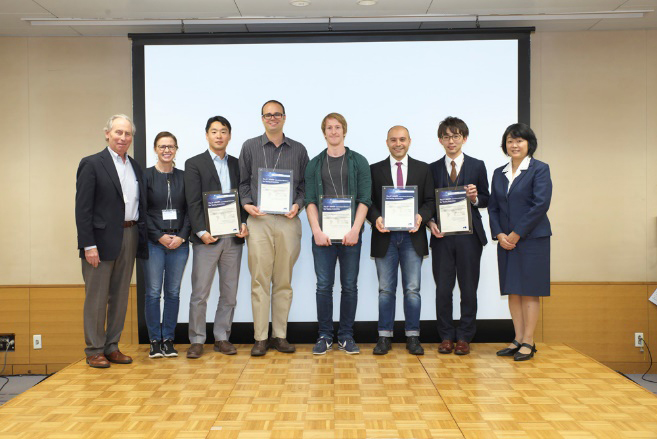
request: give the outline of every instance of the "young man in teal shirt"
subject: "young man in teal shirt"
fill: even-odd
[[[322,121],[321,128],[327,143],[327,148],[309,162],[305,171],[306,191],[305,201],[308,219],[313,233],[312,246],[317,283],[316,295],[319,330],[319,337],[313,349],[313,354],[322,355],[332,348],[333,340],[333,290],[336,262],[340,262],[341,283],[340,320],[338,334],[338,348],[349,354],[358,354],[360,351],[353,338],[353,327],[357,305],[357,281],[362,240],[361,235],[368,208],[371,204],[371,176],[368,162],[363,156],[346,147],[344,142],[347,131],[347,123],[344,117],[337,113],[330,113]],[[339,243],[333,242],[320,226],[320,197],[338,197],[348,195],[354,198],[354,208],[351,213],[352,226]]]

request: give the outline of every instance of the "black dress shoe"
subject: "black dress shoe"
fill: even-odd
[[[409,336],[406,343],[406,347],[410,354],[417,355],[424,355],[424,350],[421,345],[418,336]]]
[[[391,346],[391,337],[387,337],[381,336],[378,340],[376,345],[373,350],[373,354],[376,355],[383,355],[387,354],[392,347]]]
[[[525,361],[530,359],[533,358],[534,354],[537,350],[535,346],[535,343],[533,346],[526,343],[522,343],[521,347],[525,347],[530,349],[530,353],[526,354],[523,354],[517,351],[514,355],[514,361]]]
[[[511,342],[517,347],[515,348],[507,348],[497,351],[496,355],[499,356],[514,356],[519,350],[521,346],[521,345],[518,341],[514,340]]]

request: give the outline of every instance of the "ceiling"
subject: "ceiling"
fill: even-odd
[[[479,16],[481,27],[521,27],[534,26],[539,31],[583,31],[645,29],[657,29],[657,0],[378,0],[374,6],[360,6],[357,0],[310,0],[310,5],[303,7],[294,6],[288,0],[0,0],[0,36],[124,36],[130,33],[231,32],[298,31],[401,29],[475,28],[475,16]],[[619,12],[644,11],[641,18],[607,18],[603,15],[590,16],[585,14]],[[201,20],[215,20],[211,23],[198,22]],[[65,22],[51,22],[57,18]]]

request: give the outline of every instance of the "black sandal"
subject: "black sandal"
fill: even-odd
[[[533,358],[534,354],[537,350],[535,346],[535,343],[533,346],[526,343],[522,343],[521,347],[525,347],[530,349],[530,353],[526,354],[521,354],[523,353],[518,352],[514,354],[514,361],[525,361],[530,359]]]
[[[517,340],[513,340],[512,343],[517,347],[515,348],[507,348],[497,351],[496,355],[499,356],[514,356],[519,350],[521,346],[521,345]]]

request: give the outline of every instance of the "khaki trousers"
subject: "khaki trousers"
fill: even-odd
[[[251,275],[251,292],[254,327],[254,337],[256,341],[267,340],[270,315],[270,301],[271,305],[272,337],[286,338],[287,322],[293,294],[291,284],[293,268],[299,256],[301,236],[302,232],[300,218],[296,217],[289,219],[282,215],[269,214],[264,216],[249,216],[248,221],[249,234],[246,239],[248,247],[248,264]]]

